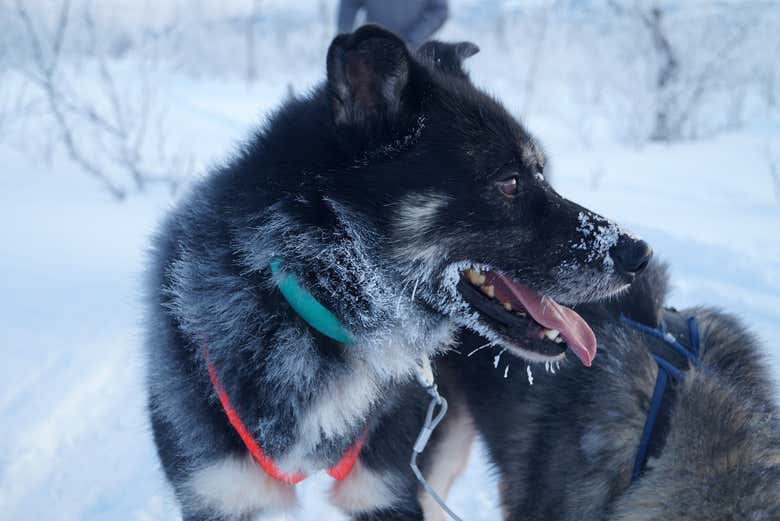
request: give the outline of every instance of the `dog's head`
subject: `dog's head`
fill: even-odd
[[[596,341],[590,328],[568,305],[602,299],[626,288],[647,263],[652,252],[646,243],[622,231],[616,224],[562,197],[544,180],[545,157],[537,143],[498,101],[473,86],[460,61],[479,51],[474,44],[430,42],[413,54],[398,37],[378,27],[368,25],[353,33],[338,36],[329,48],[327,94],[336,136],[344,157],[356,158],[345,174],[332,178],[333,188],[352,205],[376,217],[389,262],[400,268],[416,298],[529,361],[551,361],[561,358],[568,347],[587,365],[595,355]]]

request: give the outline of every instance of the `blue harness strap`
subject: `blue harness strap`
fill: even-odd
[[[687,334],[691,347],[685,346],[667,330],[666,321],[662,320],[658,330],[621,315],[620,320],[625,324],[656,339],[656,345],[650,351],[658,367],[656,380],[650,404],[637,451],[630,481],[634,482],[642,475],[652,448],[658,453],[663,446],[669,426],[670,407],[674,397],[674,385],[670,385],[670,379],[674,384],[682,381],[690,364],[700,366],[699,351],[699,335],[697,321],[693,316],[686,318]],[[667,310],[664,317],[676,319],[680,316],[676,311]]]

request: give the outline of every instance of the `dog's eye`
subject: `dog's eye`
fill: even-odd
[[[513,176],[506,179],[497,182],[497,186],[503,195],[510,197],[512,197],[516,195],[518,191],[518,180],[517,176]]]

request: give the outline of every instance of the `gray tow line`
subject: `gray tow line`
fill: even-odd
[[[417,380],[431,397],[427,411],[425,421],[414,444],[410,464],[411,468],[417,479],[426,491],[447,514],[455,521],[464,521],[450,509],[445,502],[425,479],[417,465],[417,458],[424,450],[431,436],[438,425],[443,419],[446,414],[448,407],[447,401],[439,394],[435,382],[430,362],[427,356],[422,356],[420,365],[416,373]],[[438,406],[439,411],[435,412]]]

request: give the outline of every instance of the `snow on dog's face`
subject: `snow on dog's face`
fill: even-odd
[[[336,189],[368,214],[378,214],[376,225],[386,238],[385,250],[406,281],[414,286],[415,297],[527,360],[544,362],[561,359],[568,348],[587,366],[596,353],[596,339],[586,322],[567,306],[600,299],[626,288],[646,264],[652,252],[646,243],[622,231],[616,224],[560,196],[544,179],[545,159],[536,142],[499,102],[474,87],[461,66],[461,60],[478,51],[474,44],[427,43],[414,57],[397,37],[379,28],[369,26],[335,39],[328,54],[328,88],[332,114],[342,146],[366,151]]]

